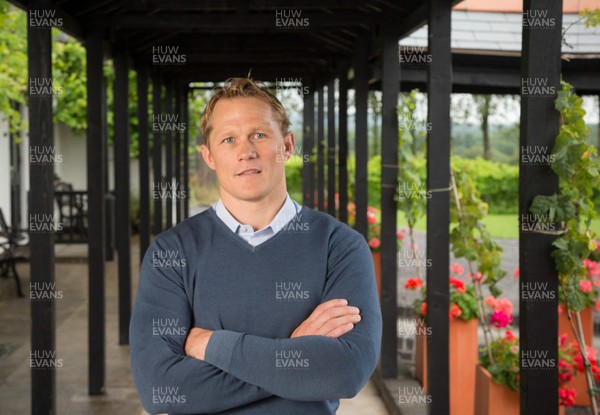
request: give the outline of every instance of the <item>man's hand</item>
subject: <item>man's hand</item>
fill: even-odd
[[[320,335],[335,338],[339,337],[353,329],[355,324],[361,320],[360,311],[357,307],[348,306],[347,300],[343,299],[333,299],[319,305],[303,323],[295,329],[290,338],[312,335]]]
[[[186,339],[185,346],[185,351],[186,355],[196,358],[200,360],[204,360],[206,348],[213,331],[197,327],[195,327],[190,330]]]

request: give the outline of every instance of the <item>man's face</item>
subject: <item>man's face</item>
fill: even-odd
[[[219,100],[213,110],[211,121],[212,129],[208,138],[210,146],[202,145],[202,155],[208,166],[215,171],[220,185],[221,197],[225,196],[244,201],[258,201],[284,194],[286,190],[284,163],[289,157],[294,147],[294,138],[291,132],[283,136],[280,124],[276,119],[269,104],[257,98],[231,98]]]

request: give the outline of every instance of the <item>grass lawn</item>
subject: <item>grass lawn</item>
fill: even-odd
[[[484,222],[487,228],[493,237],[502,238],[518,238],[519,229],[518,216],[511,214],[491,214],[484,218]],[[403,212],[398,211],[398,218],[397,222],[399,229],[407,226],[406,221],[404,218]],[[600,219],[596,218],[592,223],[592,228],[596,233],[600,233]],[[416,224],[416,230],[425,231],[426,225],[425,219],[424,218]]]

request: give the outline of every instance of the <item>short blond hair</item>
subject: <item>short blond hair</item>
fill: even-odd
[[[209,101],[201,117],[200,124],[201,131],[205,144],[209,146],[209,136],[213,127],[210,122],[214,108],[219,100],[242,97],[245,98],[257,98],[268,104],[271,108],[275,117],[281,126],[281,131],[284,136],[287,133],[290,125],[289,119],[283,106],[276,96],[272,94],[264,84],[259,81],[255,81],[250,78],[230,78],[225,81],[225,85],[214,94]]]

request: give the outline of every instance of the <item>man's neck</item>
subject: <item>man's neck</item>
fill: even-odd
[[[274,218],[284,204],[287,197],[287,193],[285,191],[259,201],[245,201],[234,198],[224,192],[220,196],[222,202],[225,207],[237,221],[243,224],[251,225],[255,231],[266,227]]]

